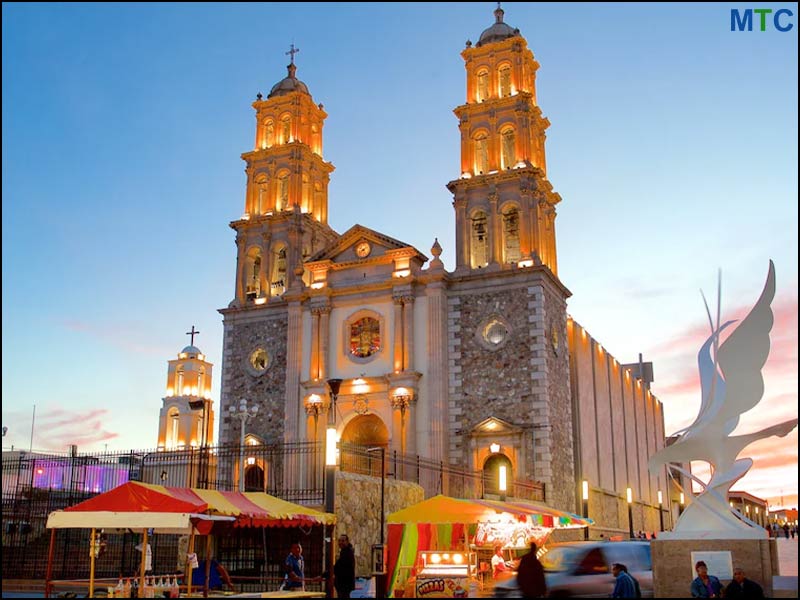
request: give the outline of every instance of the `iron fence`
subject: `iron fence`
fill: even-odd
[[[137,481],[174,487],[193,487],[232,491],[241,486],[246,491],[262,491],[295,503],[317,506],[324,504],[324,448],[322,443],[297,442],[281,444],[245,446],[220,446],[169,451],[147,450],[82,454],[72,453],[2,452],[2,577],[8,579],[44,578],[50,537],[45,527],[48,513],[76,504],[128,481]],[[340,443],[339,464],[342,471],[417,483],[423,488],[425,497],[441,494],[465,498],[484,497],[494,490],[485,473],[384,449],[382,468],[379,449]],[[252,533],[253,539],[227,543],[235,553],[229,559],[238,574],[260,580],[275,575],[275,551],[256,539],[261,533]],[[88,569],[88,531],[59,531],[54,558],[54,578],[74,577]],[[117,536],[102,563],[109,577],[135,570],[134,536]],[[545,501],[545,485],[535,482],[515,481],[507,494],[516,498]],[[158,553],[174,563],[177,550],[177,536],[156,536],[163,547]],[[167,574],[178,565],[160,564],[160,571]],[[86,552],[74,552],[75,548],[87,548]]]

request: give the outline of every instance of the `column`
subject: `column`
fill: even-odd
[[[395,372],[401,372],[403,369],[403,324],[402,313],[403,309],[401,296],[393,296],[394,308],[394,326],[393,349],[393,367]]]
[[[469,237],[466,226],[466,201],[462,198],[457,197],[454,201],[456,216],[456,267],[457,269],[469,266],[469,255],[468,251]],[[457,190],[456,195],[460,194]]]
[[[318,359],[319,373],[319,379],[323,381],[327,379],[327,368],[330,334],[330,318],[331,306],[320,307],[319,340],[319,345],[318,349],[319,355]]]
[[[413,350],[414,307],[414,295],[407,295],[402,297],[403,305],[403,320],[404,330],[403,353],[403,371],[414,371]]]
[[[422,443],[427,439],[429,446],[429,455],[432,460],[448,462],[447,439],[448,409],[447,300],[444,280],[430,282],[426,288],[426,294],[428,298],[428,354],[426,358],[428,362],[427,393],[425,404],[420,410],[420,419],[415,425],[416,430],[421,434],[419,438]]]
[[[320,380],[319,358],[320,354],[320,307],[313,307],[311,310],[311,346],[310,353],[309,378],[313,380]]]
[[[244,273],[245,263],[245,238],[242,233],[238,233],[235,240],[237,247],[236,289],[235,289],[236,299],[241,306],[245,303],[244,282],[245,277]]]
[[[498,213],[498,195],[495,191],[489,194],[489,213],[488,217],[489,221],[488,225],[489,229],[489,254],[488,261],[489,265],[502,263],[502,250],[501,219]]]
[[[300,414],[300,406],[301,400],[299,394],[300,371],[302,359],[302,308],[299,301],[291,301],[288,308],[287,348],[286,381],[285,387],[286,393],[286,417],[284,433],[284,440],[288,443],[299,438],[302,434]]]
[[[520,237],[520,259],[524,260],[531,257],[532,245],[531,247],[530,230],[531,215],[530,204],[530,196],[525,188],[520,187],[520,211],[519,215],[520,221],[519,225]]]

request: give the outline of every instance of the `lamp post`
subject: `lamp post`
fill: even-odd
[[[328,415],[328,423],[326,431],[325,462],[325,480],[324,497],[325,511],[329,513],[335,513],[335,483],[336,455],[336,401],[341,387],[342,379],[335,378],[327,380],[331,398]],[[329,575],[326,585],[329,597],[332,597],[332,584],[334,557],[333,531],[330,531],[328,540],[327,571]]]
[[[233,418],[238,418],[241,420],[239,453],[239,477],[238,488],[239,492],[244,492],[244,453],[245,431],[245,425],[248,420],[256,416],[258,409],[257,405],[250,407],[247,406],[247,400],[242,398],[239,403],[238,409],[233,406],[229,406],[229,415]]]
[[[632,540],[634,537],[633,519],[632,508],[632,488],[627,486],[626,493],[626,497],[628,510],[629,530],[629,535]]]
[[[582,482],[582,515],[584,518],[588,518],[588,511],[589,489],[589,481],[584,479]],[[588,524],[584,529],[584,540],[589,540],[589,529]]]
[[[679,517],[681,516],[684,509],[685,499],[684,493],[680,492],[679,500],[679,504],[678,511]]]
[[[664,531],[663,503],[663,498],[662,491],[659,489],[657,492],[657,496],[659,507],[659,513],[660,531]]]
[[[381,481],[380,518],[380,552],[382,552],[385,544],[384,524],[385,518],[385,447],[373,447],[366,450],[369,453],[380,451]],[[376,580],[376,584],[377,592],[376,597],[384,597],[386,588],[386,575],[384,572],[374,573]],[[382,559],[380,564],[383,565]],[[373,545],[373,553],[375,549]]]
[[[507,483],[507,465],[500,465],[498,469],[498,489],[500,493],[500,501],[506,501]]]

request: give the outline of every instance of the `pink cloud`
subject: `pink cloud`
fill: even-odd
[[[62,451],[70,445],[76,444],[80,447],[117,438],[121,434],[106,430],[103,422],[107,417],[110,411],[106,409],[89,409],[82,411],[72,411],[61,409],[55,409],[43,414],[37,419],[35,447],[47,450]]]

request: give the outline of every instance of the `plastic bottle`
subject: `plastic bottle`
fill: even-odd
[[[173,577],[172,586],[172,598],[179,598],[180,596],[180,590],[177,575]]]
[[[129,578],[125,580],[125,581],[123,589],[123,595],[122,597],[126,598],[130,598],[131,596],[131,583]]]

